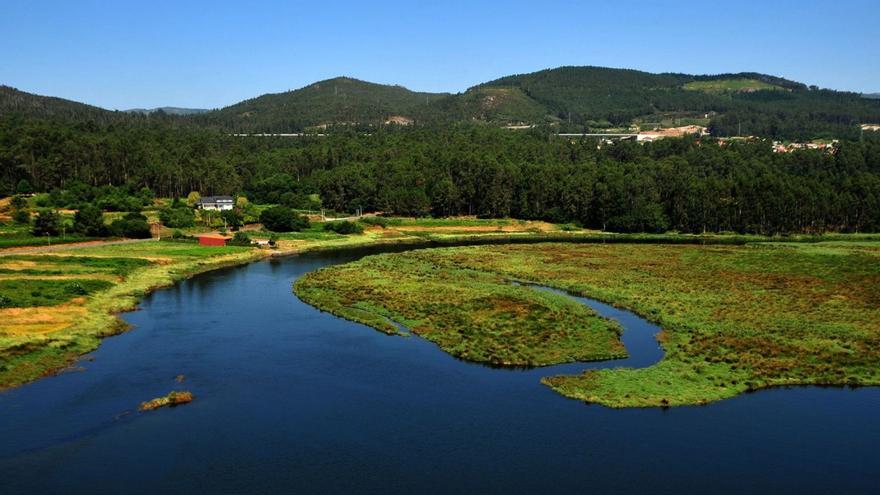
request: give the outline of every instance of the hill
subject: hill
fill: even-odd
[[[263,95],[216,110],[207,111],[163,106],[161,112],[141,109],[125,112],[114,112],[72,101],[29,94],[7,87],[0,87],[0,112],[51,120],[111,122],[142,119],[208,127],[224,132],[271,133],[296,132],[339,124],[364,128],[385,123],[409,124],[414,123],[444,124],[473,121],[502,125],[552,125],[556,130],[601,132],[638,126],[650,128],[682,122],[706,124],[713,136],[753,135],[783,140],[830,139],[858,139],[860,123],[880,123],[880,99],[856,93],[825,90],[775,76],[751,72],[715,75],[657,74],[633,70],[585,66],[558,68],[508,76],[484,83],[457,94],[415,92],[401,86],[378,84],[345,77],[324,80],[293,91]]]
[[[519,88],[530,98],[544,107],[552,116],[588,128],[612,125],[628,125],[639,119],[651,119],[655,116],[706,114],[714,116],[710,125],[714,135],[752,134],[778,138],[802,139],[814,137],[846,137],[858,132],[855,123],[880,119],[880,102],[868,100],[855,93],[822,90],[776,76],[754,73],[721,74],[701,76],[669,73],[656,74],[633,70],[596,67],[562,67],[525,74],[512,75],[482,84],[475,88]]]
[[[235,132],[296,132],[310,127],[337,124],[379,124],[398,116],[404,117],[408,120],[431,102],[447,95],[443,94],[413,92],[401,86],[376,84],[346,77],[337,77],[288,92],[264,95],[194,117],[199,122],[218,125]]]
[[[58,119],[70,121],[90,121],[106,122],[118,118],[117,112],[110,111],[102,108],[56,97],[44,96],[28,93],[9,86],[0,85],[0,114],[9,115],[14,114],[28,117],[54,120]]]

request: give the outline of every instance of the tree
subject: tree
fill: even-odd
[[[38,211],[33,223],[32,232],[33,236],[43,236],[47,235],[52,236],[56,236],[60,233],[61,220],[60,215],[54,210],[47,209]]]
[[[201,198],[200,193],[196,191],[192,191],[187,195],[186,202],[189,207],[195,207],[198,203]]]
[[[297,214],[290,208],[283,206],[277,206],[264,210],[260,215],[260,221],[266,229],[275,232],[284,232],[299,231],[309,227],[309,221],[307,217]]]
[[[23,179],[18,182],[16,189],[16,194],[25,195],[29,195],[34,193],[32,185],[27,180]]]
[[[77,211],[74,217],[73,227],[75,231],[87,236],[98,237],[102,237],[107,235],[108,229],[103,220],[103,213],[100,208],[92,204],[85,204]]]
[[[147,222],[147,218],[142,214],[135,212],[130,212],[120,219],[115,220],[110,227],[111,232],[117,236],[131,238],[147,238],[151,237],[150,225]]]
[[[165,208],[160,211],[159,216],[162,223],[166,226],[172,228],[185,228],[194,226],[195,222],[195,212],[190,208],[181,204],[177,207]]]
[[[240,210],[234,209],[232,210],[226,210],[221,212],[221,216],[225,222],[227,227],[234,231],[239,229],[243,224],[244,216]]]
[[[12,209],[12,218],[15,223],[20,224],[26,224],[30,222],[30,213],[27,207],[27,201],[22,195],[15,195],[10,201],[10,206]]]

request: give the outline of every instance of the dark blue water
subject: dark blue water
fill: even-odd
[[[208,273],[146,297],[140,310],[124,316],[136,329],[105,341],[80,370],[45,379],[0,395],[0,493],[539,493],[697,493],[791,492],[796,493],[878,493],[880,465],[880,390],[802,388],[761,391],[702,407],[618,411],[563,398],[537,382],[540,376],[585,368],[579,364],[525,371],[495,369],[456,360],[420,338],[392,337],[313,309],[290,294],[293,279],[323,265],[353,259],[357,254],[332,253],[274,260]],[[640,366],[660,357],[655,343],[644,337],[654,329],[626,313],[616,314],[632,331],[623,336],[634,358],[600,364]],[[187,406],[144,413],[133,412],[141,401],[181,388],[193,391],[198,399]],[[183,385],[173,381],[179,373],[187,376]]]

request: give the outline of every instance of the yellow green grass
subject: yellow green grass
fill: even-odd
[[[682,87],[688,90],[702,91],[712,93],[753,91],[764,90],[779,90],[783,88],[755,79],[740,78],[736,79],[723,79],[696,81],[689,82]]]
[[[596,318],[592,310],[566,297],[510,284],[504,277],[478,269],[460,268],[445,257],[434,254],[434,250],[418,250],[401,254],[371,256],[344,266],[327,268],[310,273],[297,282],[295,289],[300,298],[320,308],[346,318],[364,323],[391,335],[399,331],[394,322],[402,324],[411,331],[437,344],[452,355],[473,361],[499,365],[537,366],[565,362],[626,357],[626,352],[618,338],[619,328],[611,322]]]
[[[582,375],[547,377],[542,381],[566,396],[615,407],[699,404],[730,397],[749,390],[786,385],[880,385],[880,243],[867,240],[859,242],[769,243],[726,246],[635,244],[586,244],[558,243],[448,248],[377,256],[350,264],[323,269],[298,281],[295,292],[316,306],[388,331],[380,316],[413,324],[416,331],[459,356],[481,360],[490,355],[517,355],[526,339],[555,331],[556,321],[546,312],[501,312],[504,327],[521,330],[494,340],[491,331],[499,318],[490,308],[501,306],[491,298],[511,290],[507,280],[539,283],[608,302],[633,311],[661,325],[665,357],[659,364],[643,369],[612,369],[589,371]],[[535,364],[566,361],[578,352],[566,347],[565,352],[545,353]],[[463,296],[455,296],[454,286],[459,280],[468,287]],[[481,307],[489,320],[468,316]],[[526,296],[533,304],[541,295]],[[592,315],[579,315],[589,320],[599,320]],[[482,286],[470,287],[476,279]]]

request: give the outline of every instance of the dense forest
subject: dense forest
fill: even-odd
[[[605,145],[593,140],[560,138],[550,127],[513,131],[483,124],[428,125],[379,127],[369,134],[330,128],[325,136],[283,137],[236,137],[217,130],[177,124],[177,119],[145,119],[116,123],[65,123],[7,115],[0,117],[0,194],[11,194],[22,189],[51,192],[56,206],[74,206],[97,196],[108,197],[107,204],[119,204],[114,195],[151,195],[185,197],[188,193],[244,195],[256,203],[280,203],[292,207],[324,207],[341,211],[378,211],[406,215],[471,215],[576,222],[587,227],[619,231],[729,231],[770,234],[791,232],[880,231],[880,141],[876,133],[866,133],[860,141],[841,141],[833,153],[813,150],[774,154],[768,141],[718,143],[712,138],[667,139],[651,143],[619,142]]]

